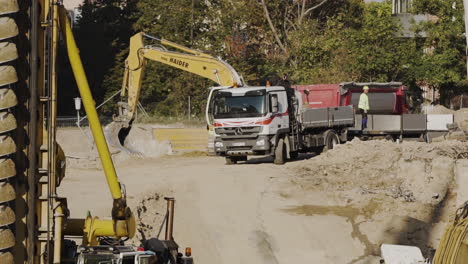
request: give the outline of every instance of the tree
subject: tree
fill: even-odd
[[[106,76],[112,75],[112,70],[123,61],[122,56],[118,54],[128,46],[130,36],[133,34],[132,26],[139,14],[136,8],[136,1],[116,0],[98,0],[96,1],[85,1],[81,8],[81,17],[78,22],[79,27],[76,29],[77,42],[87,75],[91,90],[96,101],[99,102],[103,101],[110,91],[114,91],[120,88],[121,83],[118,84],[114,82],[110,83],[105,81]]]
[[[458,84],[466,79],[466,63],[465,58],[466,46],[464,34],[464,17],[462,0],[449,0],[440,1],[418,0],[414,2],[414,13],[426,13],[432,15],[432,19],[428,22],[421,25],[421,30],[427,31],[427,37],[423,47],[426,51],[419,66],[420,81],[431,87],[440,91],[442,98],[452,93],[452,90],[457,89]]]

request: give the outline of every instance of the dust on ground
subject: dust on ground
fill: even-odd
[[[144,239],[157,236],[166,212],[165,196],[176,196],[175,237],[180,246],[192,246],[196,262],[204,263],[379,263],[379,247],[383,242],[419,246],[426,257],[431,255],[456,207],[468,199],[468,191],[462,187],[468,185],[468,143],[448,140],[430,144],[415,142],[364,141],[355,140],[315,157],[301,155],[304,160],[276,166],[269,159],[230,166],[224,165],[224,159],[217,157],[207,157],[198,152],[193,155],[167,156],[162,153],[150,158],[126,157],[115,164],[121,182],[126,185],[129,205],[137,218],[137,233],[131,242],[137,245]],[[85,158],[93,151],[80,129],[62,129],[57,132],[59,140],[67,156],[68,173],[61,186],[61,193],[68,198],[72,217],[84,216],[87,210],[92,210],[94,215],[105,216],[110,214],[112,199],[107,193],[94,190],[106,190],[105,179],[99,166],[92,165],[93,161]],[[77,160],[82,161],[74,166],[68,166]],[[159,237],[164,236],[164,227]]]
[[[62,147],[67,157],[67,167],[72,168],[80,168],[85,169],[102,168],[101,163],[94,141],[93,136],[89,127],[83,127],[81,128],[62,128],[57,131],[57,141]],[[125,146],[136,153],[130,153],[118,148],[108,146],[114,163],[120,163],[137,157],[156,158],[161,156],[174,154],[168,141],[160,142],[154,140],[152,131],[154,128],[167,127],[166,125],[134,124],[125,141]],[[180,126],[183,124],[177,124],[173,126]]]

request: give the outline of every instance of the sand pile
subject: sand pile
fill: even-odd
[[[165,231],[165,227],[164,223],[167,206],[166,202],[164,198],[171,195],[163,195],[159,193],[148,193],[139,198],[136,205],[130,205],[135,216],[136,224],[136,232],[135,236],[131,240],[130,244],[138,245],[142,244],[146,240],[152,238],[157,238],[159,233],[159,239],[164,239]]]
[[[66,156],[66,163],[67,168],[100,168],[101,165],[98,156],[97,150],[94,145],[94,141],[90,129],[86,127],[81,129],[75,127],[73,128],[59,128],[57,131],[57,141],[63,149]]]
[[[63,149],[66,156],[67,168],[87,168],[98,169],[102,167],[92,134],[89,127],[77,128],[60,128],[57,132],[57,140]],[[109,149],[113,160],[115,164],[131,159],[142,157],[158,157],[164,155],[171,154],[172,152],[169,142],[159,142],[154,139],[152,135],[152,125],[145,125],[137,124],[132,126],[132,128],[125,141],[125,145],[130,151],[114,148],[109,145]]]
[[[395,199],[401,199],[408,202],[417,202],[432,204],[438,204],[445,196],[449,187],[454,180],[456,161],[460,159],[468,159],[468,143],[456,141],[447,141],[430,144],[415,142],[406,142],[399,144],[387,141],[362,141],[356,139],[344,145],[340,145],[335,149],[303,163],[298,170],[302,185],[306,188],[340,192],[351,191],[362,194],[376,194],[380,193]]]
[[[429,144],[418,142],[404,142],[400,144],[382,140],[362,141],[357,139],[309,160],[298,162],[289,181],[298,187],[288,195],[319,192],[332,197],[331,202],[326,206],[316,206],[313,200],[302,207],[293,209],[299,214],[334,214],[347,217],[354,228],[354,236],[358,237],[366,247],[366,254],[380,256],[379,248],[382,243],[413,245],[420,247],[424,255],[429,257],[437,246],[446,224],[458,205],[456,189],[463,190],[458,179],[468,179],[468,142],[446,141]],[[310,206],[313,210],[307,211]]]
[[[140,153],[145,157],[158,157],[164,155],[171,154],[172,152],[169,142],[160,142],[156,141],[153,137],[153,130],[154,126],[146,124],[134,124],[127,137],[125,141],[125,147]]]

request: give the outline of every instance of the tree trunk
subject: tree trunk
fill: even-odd
[[[274,25],[271,19],[265,0],[261,0],[262,6],[264,10],[266,18],[274,36],[276,41],[282,50],[285,54],[288,53],[286,48],[282,41],[281,40],[279,34],[278,34]]]

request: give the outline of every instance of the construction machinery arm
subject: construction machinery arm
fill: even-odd
[[[140,94],[145,65],[148,60],[156,61],[197,75],[211,80],[222,86],[242,86],[243,84],[239,75],[233,67],[226,62],[220,59],[193,49],[188,48],[169,41],[149,36],[143,33],[138,33],[130,38],[130,50],[126,62],[121,95],[124,96],[128,93],[127,103],[122,106],[116,121],[122,121],[131,122],[134,118]],[[159,41],[160,46],[145,46],[144,41],[144,37]],[[164,47],[171,47],[183,52],[169,51]]]
[[[114,165],[111,157],[97,113],[95,105],[84,70],[76,43],[74,39],[71,27],[67,17],[65,8],[61,7],[59,11],[61,28],[65,39],[68,55],[77,84],[90,125],[93,136],[99,155],[111,194],[113,199],[112,220],[101,220],[96,217],[92,218],[89,214],[85,221],[83,229],[84,236],[83,239],[83,245],[95,245],[98,243],[97,238],[103,236],[126,237],[132,237],[135,232],[135,221],[133,215],[127,205],[125,195],[118,180]]]

